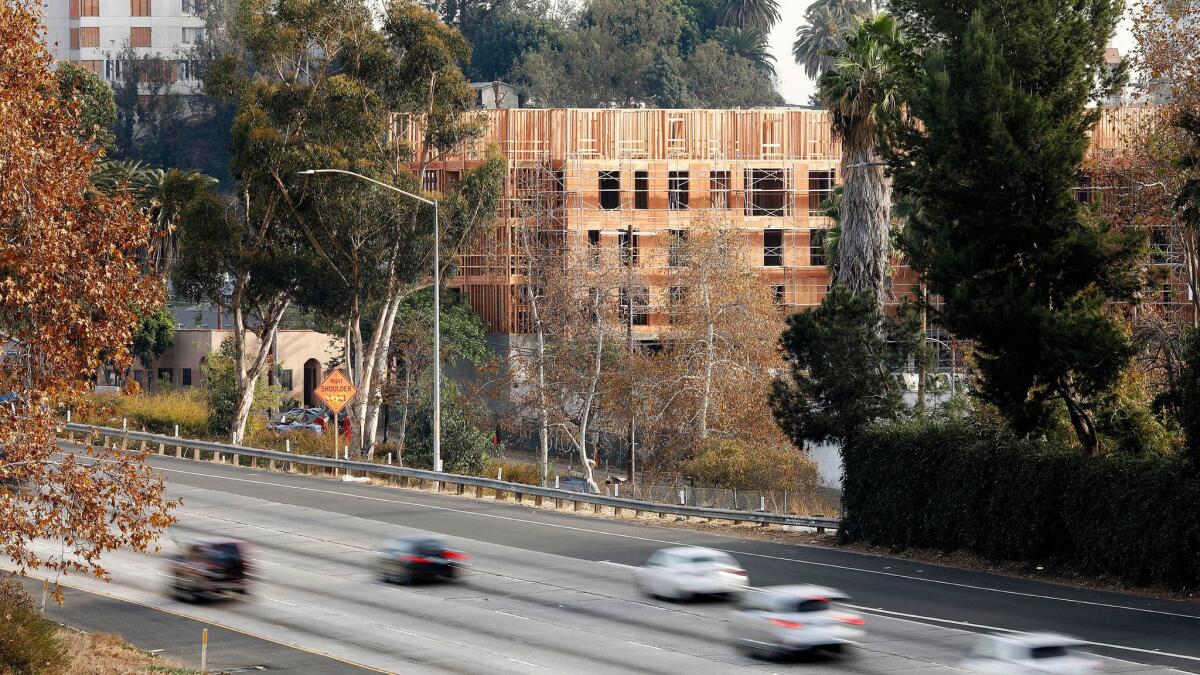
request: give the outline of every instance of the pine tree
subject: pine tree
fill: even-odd
[[[1117,230],[1077,203],[1073,196],[1097,110],[1087,105],[1112,89],[1104,74],[1103,51],[1120,15],[1120,3],[1112,0],[1065,5],[1054,0],[1009,0],[967,3],[966,13],[932,0],[898,0],[898,10],[911,19],[910,29],[931,44],[923,79],[905,96],[921,126],[908,129],[892,162],[899,192],[919,207],[909,222],[905,245],[914,268],[927,277],[930,290],[945,299],[938,318],[952,333],[976,341],[980,396],[1000,409],[1020,433],[1043,430],[1055,413],[1064,409],[1085,453],[1100,450],[1095,420],[1132,353],[1129,340],[1109,309],[1112,302],[1130,299],[1139,286],[1136,261],[1143,250],[1141,233]]]

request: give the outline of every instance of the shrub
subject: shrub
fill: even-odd
[[[218,351],[209,355],[202,366],[205,376],[204,392],[211,411],[209,422],[210,434],[220,437],[228,437],[233,424],[239,395],[233,340],[226,337]],[[264,426],[264,412],[279,405],[282,394],[281,387],[268,385],[265,371],[258,378],[246,428],[246,437],[250,436]]]
[[[502,469],[502,477],[504,481],[536,486],[541,484],[541,476],[537,466],[525,463],[499,460],[491,460],[481,473],[482,477],[495,478],[497,474],[498,469]]]
[[[16,578],[10,577],[0,582],[0,617],[4,626],[0,630],[0,672],[33,673],[51,669],[63,660],[63,651],[56,637],[58,626],[40,615],[30,597],[24,592]]]
[[[995,424],[966,420],[916,420],[875,426],[843,448],[844,467],[842,539],[894,547],[973,551],[994,560],[1017,561],[1065,572],[1117,579],[1129,584],[1167,587],[1183,590],[1200,588],[1200,479],[1181,456],[1153,454],[1142,456],[1118,455],[1091,457],[1050,441],[1019,438]]]
[[[121,419],[127,419],[130,429],[144,429],[150,433],[174,434],[174,426],[178,425],[182,436],[190,438],[204,437],[208,433],[210,411],[204,400],[196,392],[168,391],[146,396],[135,395],[97,394],[89,395],[74,416],[76,421],[107,426],[121,427]]]
[[[476,423],[470,401],[461,394],[453,380],[444,379],[442,390],[441,433],[441,452],[444,470],[450,473],[477,475],[485,469],[492,458],[492,447],[489,433],[481,429]],[[432,469],[432,408],[429,397],[418,397],[413,403],[406,432],[406,446],[403,458],[405,465],[420,468]]]
[[[709,438],[700,442],[691,459],[680,464],[680,471],[693,479],[696,486],[730,489],[801,491],[815,488],[817,481],[817,466],[801,452],[791,447],[765,447],[738,440]]]

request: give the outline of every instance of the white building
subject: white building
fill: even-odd
[[[501,81],[492,82],[473,82],[472,86],[475,90],[475,109],[520,108],[519,94],[514,87]]]
[[[115,57],[128,46],[139,56],[159,56],[171,64],[169,79],[182,85],[195,80],[188,58],[193,42],[204,35],[205,22],[202,16],[205,0],[42,0],[47,30],[45,41],[55,59],[74,62],[102,76],[110,83],[120,78],[120,66]]]

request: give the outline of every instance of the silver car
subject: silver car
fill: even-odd
[[[653,597],[685,601],[701,595],[735,595],[745,590],[748,584],[746,571],[729,555],[721,551],[700,547],[675,547],[656,551],[643,566],[634,570],[635,583],[641,591]]]
[[[839,652],[864,635],[865,620],[860,616],[841,607],[837,603],[849,599],[843,593],[829,588],[812,585],[791,585],[750,589],[742,595],[729,623],[730,636],[736,648],[753,656],[782,656],[817,650]]]
[[[1074,675],[1093,672],[1100,668],[1100,663],[1079,650],[1085,643],[1070,637],[1046,633],[1015,633],[1000,635],[981,635],[974,648],[960,665],[970,672],[1002,675],[1024,673],[1051,673],[1057,675]]]

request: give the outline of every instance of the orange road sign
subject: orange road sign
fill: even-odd
[[[314,391],[315,395],[328,406],[335,415],[341,411],[346,405],[358,392],[352,382],[345,377],[341,370],[333,370]]]

